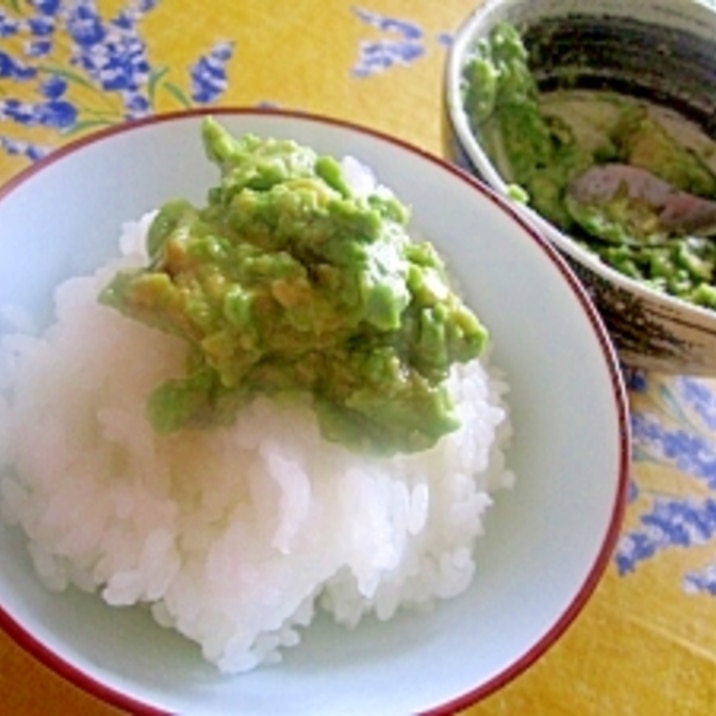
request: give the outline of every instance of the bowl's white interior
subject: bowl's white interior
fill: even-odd
[[[402,614],[388,625],[369,620],[350,633],[323,619],[310,628],[300,646],[288,652],[283,663],[237,677],[223,677],[201,662],[196,647],[157,626],[140,609],[114,611],[94,598],[71,591],[60,595],[46,592],[33,576],[20,534],[0,526],[0,607],[19,625],[63,661],[75,666],[74,679],[89,679],[155,707],[185,714],[379,714],[424,711],[501,681],[537,656],[558,635],[587,595],[606,560],[620,510],[628,452],[623,399],[611,352],[596,316],[555,255],[495,199],[454,170],[392,141],[353,128],[305,117],[252,113],[224,114],[219,119],[232,131],[291,137],[334,155],[352,154],[373,167],[381,180],[413,206],[415,225],[439,247],[465,290],[469,301],[493,331],[494,361],[507,372],[516,436],[509,460],[519,479],[515,491],[501,494],[489,517],[487,534],[479,546],[479,573],[469,592],[428,615]],[[88,143],[48,164],[0,198],[0,306],[14,304],[47,322],[53,285],[69,275],[88,271],[114,252],[120,224],[179,194],[200,201],[216,174],[201,155],[198,115],[137,126]]]

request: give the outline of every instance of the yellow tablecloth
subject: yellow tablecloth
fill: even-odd
[[[443,153],[442,82],[445,56],[452,34],[474,6],[474,0],[361,0],[356,4],[339,0],[292,0],[288,2],[204,2],[197,0],[0,0],[0,182],[4,182],[37,158],[86,133],[134,117],[196,105],[270,106],[314,112],[354,121],[388,132],[435,153]],[[628,372],[634,439],[631,494],[621,541],[595,596],[559,643],[529,670],[505,688],[467,711],[471,716],[495,716],[499,714],[701,716],[716,712],[716,381]],[[0,633],[0,714],[27,715],[65,714],[108,715],[119,712],[60,679]]]

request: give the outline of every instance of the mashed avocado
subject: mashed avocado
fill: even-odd
[[[608,205],[586,206],[570,200],[567,189],[573,179],[595,164],[618,163],[644,168],[680,190],[708,198],[716,198],[716,173],[693,147],[683,146],[644,102],[606,91],[584,91],[569,87],[542,94],[530,70],[528,53],[516,28],[504,22],[495,27],[487,39],[476,42],[463,70],[463,102],[471,126],[506,183],[523,187],[530,206],[618,271],[688,301],[716,309],[716,244],[707,238],[679,235],[664,235],[654,214],[619,194]]]
[[[344,168],[336,160],[288,140],[264,139],[250,135],[234,138],[212,119],[204,120],[202,134],[206,155],[220,169],[220,183],[209,191],[205,207],[178,200],[161,207],[148,233],[149,266],[118,273],[99,298],[128,316],[183,338],[189,346],[186,376],[159,386],[149,398],[149,416],[158,432],[229,423],[244,402],[259,394],[313,400],[324,436],[355,448],[391,452],[424,450],[459,425],[445,383],[450,366],[478,357],[486,342],[487,331],[449,286],[445,266],[430,243],[412,241],[407,232],[408,209],[384,189],[365,193],[352,188]]]
[[[575,142],[571,128],[557,116],[545,116],[540,112],[538,87],[529,69],[527,52],[517,31],[512,25],[502,23],[495,27],[488,40],[478,40],[464,69],[464,105],[473,130],[478,134],[485,150],[497,167],[505,182],[521,186],[527,193],[529,202],[540,214],[561,226],[571,221],[563,203],[563,191],[571,177],[587,169],[592,164],[592,156]]]

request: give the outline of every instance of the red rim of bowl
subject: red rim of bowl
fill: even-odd
[[[14,190],[46,167],[90,145],[116,135],[154,125],[206,115],[247,115],[283,117],[330,125],[373,137],[420,156],[468,184],[507,213],[540,247],[548,259],[554,263],[578,300],[596,337],[609,371],[618,425],[619,458],[618,479],[610,521],[597,556],[583,583],[559,618],[537,641],[512,664],[481,685],[438,706],[420,713],[424,716],[446,716],[471,706],[500,689],[526,670],[559,639],[585,606],[605,571],[618,538],[625,509],[631,446],[626,395],[617,357],[602,321],[590,298],[572,271],[551,246],[503,199],[493,190],[460,168],[406,141],[374,129],[341,119],[304,112],[257,108],[241,108],[221,107],[159,114],[109,127],[65,145],[18,173],[0,188],[0,202]],[[0,606],[0,627],[20,646],[57,674],[89,693],[115,707],[126,709],[141,716],[159,716],[168,713],[109,687],[65,660],[33,636]]]

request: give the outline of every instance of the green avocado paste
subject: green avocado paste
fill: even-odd
[[[247,135],[235,139],[211,117],[203,121],[202,136],[206,155],[220,170],[220,182],[209,190],[205,207],[182,200],[171,201],[159,209],[147,235],[148,266],[118,272],[99,299],[129,317],[185,339],[188,346],[185,376],[158,386],[147,400],[150,420],[159,433],[231,423],[242,404],[258,395],[312,400],[324,437],[355,449],[387,454],[425,450],[460,425],[445,384],[450,367],[476,358],[487,343],[487,331],[449,285],[444,264],[431,243],[413,241],[408,233],[409,210],[386,189],[360,190],[342,163],[291,141]]]
[[[575,87],[576,78],[567,79],[562,87],[542,93],[530,68],[528,52],[516,27],[503,22],[472,47],[462,72],[463,105],[472,129],[505,182],[513,185],[511,195],[517,196],[611,267],[656,289],[701,306],[716,309],[716,242],[707,237],[663,233],[655,215],[619,192],[606,206],[590,207],[572,201],[566,189],[574,179],[592,166],[610,163],[624,164],[644,169],[682,191],[710,199],[716,198],[716,144],[692,123],[671,110],[607,90],[586,90]]]

